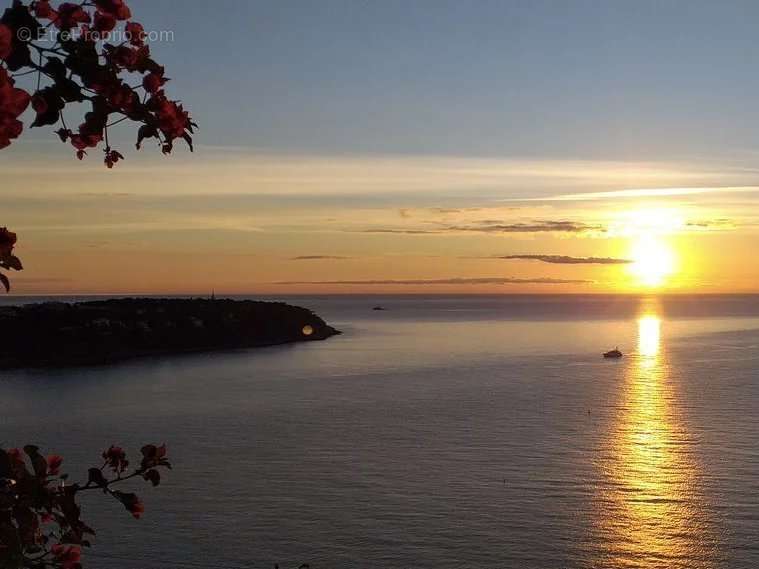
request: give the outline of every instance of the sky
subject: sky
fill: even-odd
[[[759,266],[752,262],[759,218],[759,45],[755,32],[759,6],[756,2],[414,1],[259,1],[131,0],[132,13],[149,31],[166,32],[150,48],[167,70],[169,95],[182,100],[200,126],[193,155],[180,147],[168,159],[152,148],[134,150],[135,131],[122,125],[112,137],[127,159],[112,170],[105,169],[96,152],[80,163],[49,129],[33,129],[0,154],[2,213],[0,222],[20,234],[17,250],[26,267],[13,281],[16,294],[129,293],[295,293],[744,292],[759,292]]]

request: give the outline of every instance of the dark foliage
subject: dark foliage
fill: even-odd
[[[24,125],[20,118],[30,105],[36,115],[30,127],[60,126],[56,133],[62,142],[70,144],[81,161],[88,151],[102,146],[104,164],[110,169],[125,157],[111,146],[108,128],[126,121],[137,125],[136,148],[140,148],[145,140],[154,140],[164,154],[170,154],[177,139],[183,140],[193,149],[192,133],[197,126],[180,103],[165,96],[164,85],[169,81],[162,66],[152,58],[144,26],[132,20],[131,10],[124,0],[89,0],[52,4],[50,0],[14,1],[0,16],[0,149],[6,148],[23,133]],[[15,234],[0,229],[0,269],[21,270],[21,262],[10,254],[16,239]],[[63,112],[72,108],[83,117],[76,128],[68,125]],[[24,89],[17,86],[18,79],[30,76],[37,87]],[[0,284],[8,292],[11,283],[6,275],[0,271]]]
[[[9,231],[4,227],[0,229],[0,268],[7,270],[23,270],[22,262],[12,253],[17,239],[16,234]],[[10,290],[10,283],[8,278],[4,274],[0,272],[0,282],[7,292]]]
[[[124,120],[138,124],[136,145],[139,150],[145,139],[154,139],[165,154],[171,153],[175,140],[183,139],[192,150],[192,133],[196,126],[180,103],[167,98],[163,88],[168,80],[164,68],[152,58],[143,26],[131,20],[131,11],[123,0],[85,0],[79,3],[63,2],[54,7],[49,0],[34,0],[28,4],[20,0],[16,0],[0,17],[0,150],[8,145],[24,131],[20,116],[30,104],[36,115],[31,127],[61,125],[57,133],[61,141],[70,143],[80,159],[103,143],[104,163],[110,168],[124,157],[110,146],[108,128]],[[63,112],[70,105],[84,109],[84,120],[75,128],[68,127]],[[36,75],[36,88],[30,93],[16,85],[17,77]]]
[[[144,512],[144,505],[136,494],[113,488],[128,480],[141,478],[155,486],[160,483],[160,468],[172,468],[167,458],[165,445],[149,445],[142,446],[140,463],[130,470],[126,454],[121,448],[113,446],[103,452],[100,467],[89,468],[87,482],[71,483],[67,474],[61,473],[63,458],[58,455],[43,456],[37,446],[27,445],[22,449],[0,450],[0,567],[4,569],[80,569],[82,548],[90,547],[95,531],[82,520],[77,497],[80,492],[94,490],[116,499],[134,518],[139,519]]]

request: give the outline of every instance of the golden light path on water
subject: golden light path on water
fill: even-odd
[[[652,310],[638,318],[637,354],[630,354],[624,381],[621,405],[610,434],[610,458],[605,468],[608,479],[608,490],[600,516],[604,539],[609,541],[608,558],[602,560],[598,567],[670,568],[704,568],[717,566],[714,556],[713,541],[697,483],[699,473],[692,455],[693,443],[679,417],[677,385],[672,376],[673,371],[662,341],[662,320]]]

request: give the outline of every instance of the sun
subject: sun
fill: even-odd
[[[630,254],[631,260],[630,271],[636,278],[640,284],[649,287],[661,287],[676,270],[676,257],[674,251],[661,237],[651,234],[644,234],[635,238],[632,244]]]
[[[627,258],[632,261],[629,266],[629,272],[640,286],[651,288],[664,286],[668,280],[678,269],[678,257],[675,250],[670,244],[669,237],[683,229],[685,225],[684,218],[679,210],[671,208],[651,208],[647,209],[629,210],[621,214],[615,233],[628,239],[629,246]]]

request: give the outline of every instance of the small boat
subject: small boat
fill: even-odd
[[[375,306],[371,309],[374,311],[382,311],[387,310],[382,306]]]
[[[604,358],[615,359],[623,357],[623,353],[617,348],[613,349],[602,354]]]

